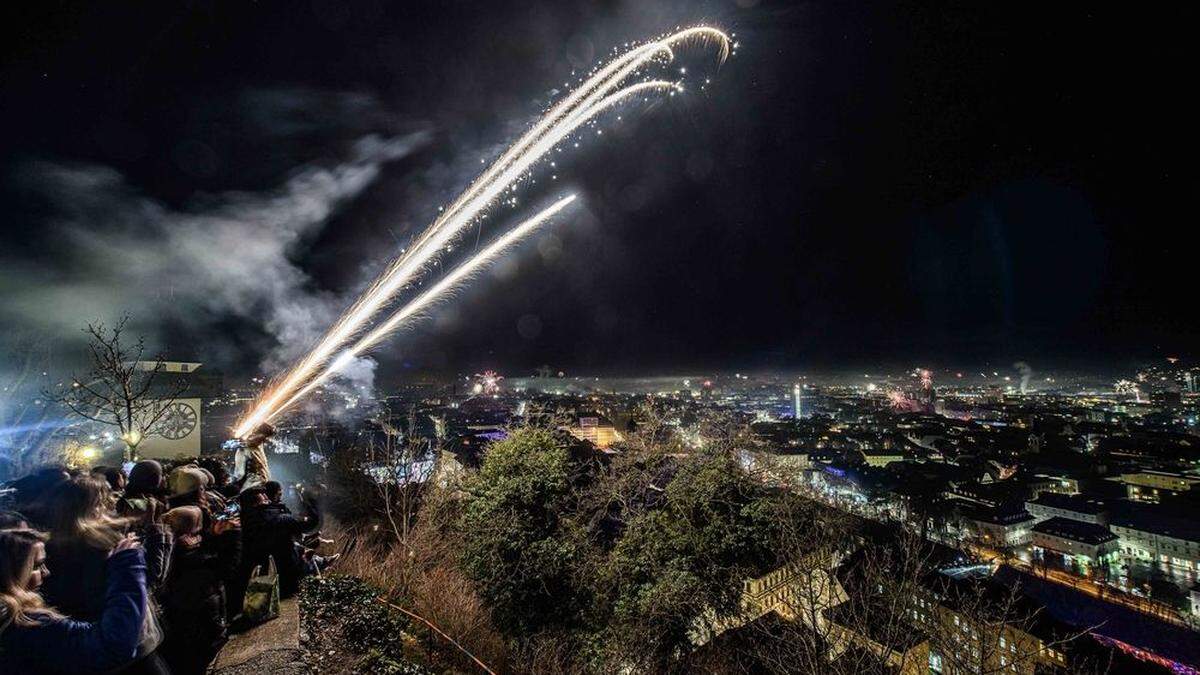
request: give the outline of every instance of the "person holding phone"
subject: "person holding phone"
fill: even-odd
[[[0,530],[0,673],[92,673],[119,672],[138,658],[141,630],[148,604],[143,552],[136,537],[131,535],[119,539],[106,555],[106,585],[100,616],[94,621],[81,621],[66,617],[48,606],[40,593],[43,581],[50,576],[45,547],[46,537],[32,529]]]

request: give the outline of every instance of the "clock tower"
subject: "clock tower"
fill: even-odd
[[[202,443],[203,400],[206,394],[211,395],[210,387],[201,371],[203,364],[194,362],[163,361],[156,376],[175,381],[183,380],[188,384],[185,390],[167,404],[167,409],[148,432],[137,448],[139,457],[149,459],[175,459],[179,457],[193,457],[201,455]],[[158,363],[152,361],[138,363],[142,368],[153,369]]]

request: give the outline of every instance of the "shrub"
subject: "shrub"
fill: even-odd
[[[300,595],[300,605],[306,633],[310,639],[310,665],[317,671],[405,674],[419,675],[429,671],[421,665],[410,661],[405,653],[405,641],[409,625],[407,617],[379,602],[379,591],[357,578],[341,576],[307,579]]]

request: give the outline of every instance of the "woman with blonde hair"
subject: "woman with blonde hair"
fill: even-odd
[[[42,594],[46,601],[62,613],[74,619],[92,623],[99,622],[107,602],[102,590],[108,587],[108,555],[113,546],[124,538],[133,520],[118,518],[106,510],[104,503],[104,486],[91,476],[78,476],[54,488],[48,497],[45,524],[50,538],[45,545],[46,553],[56,572],[43,585]],[[124,673],[169,673],[162,658],[155,653],[163,638],[154,603],[151,599],[145,612],[137,660]],[[142,582],[145,586],[145,566],[143,553]]]
[[[119,539],[107,556],[108,581],[103,610],[97,622],[83,622],[67,618],[47,605],[39,593],[43,581],[50,576],[46,565],[45,536],[31,530],[0,530],[0,673],[108,673],[136,659],[147,600],[144,560],[137,539],[130,537]]]
[[[85,621],[97,621],[103,608],[104,599],[99,591],[105,588],[106,564],[108,553],[124,536],[130,520],[115,517],[105,508],[106,486],[92,476],[80,475],[59,485],[47,496],[43,524],[50,537],[45,548],[58,573],[47,580],[42,592],[49,603],[68,616]]]

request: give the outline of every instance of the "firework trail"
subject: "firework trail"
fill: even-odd
[[[365,329],[371,318],[409,284],[468,226],[478,221],[501,194],[514,188],[532,167],[568,136],[603,112],[632,96],[681,89],[677,83],[653,80],[622,87],[623,83],[641,69],[657,61],[667,62],[674,58],[673,48],[690,41],[717,43],[721,62],[727,57],[732,46],[729,37],[720,30],[705,25],[678,31],[632,49],[598,70],[551,109],[483,172],[388,268],[342,316],[306,356],[281,378],[271,384],[235,429],[235,436],[243,437],[261,423],[270,419],[296,400],[298,391],[311,391],[314,374],[328,362],[336,350]],[[330,368],[315,377],[327,379]]]
[[[327,368],[270,413],[272,417],[285,410],[322,384],[339,370],[395,330],[400,328],[411,319],[419,318],[422,312],[438,301],[445,299],[450,293],[494,261],[496,257],[563,210],[578,197],[572,194],[556,202],[551,206],[507,232],[479,253],[447,275],[415,299],[410,302],[344,352]]]

